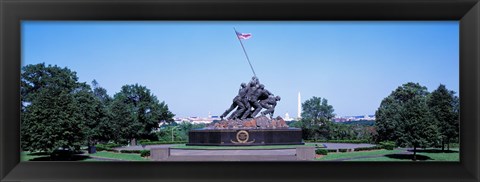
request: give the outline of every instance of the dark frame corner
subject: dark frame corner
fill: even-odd
[[[0,0],[0,37],[1,42],[0,57],[0,175],[1,181],[77,181],[162,180],[188,181],[217,179],[235,181],[253,180],[284,181],[304,180],[343,181],[457,181],[473,182],[480,180],[479,140],[480,126],[480,96],[480,4],[478,0],[362,0],[355,1],[347,0],[259,0],[180,0],[176,1],[162,0],[119,0],[115,1],[105,0],[91,0],[87,1],[71,0]],[[461,163],[332,163],[328,162],[316,163],[303,162],[293,163],[225,163],[221,162],[211,163],[197,163],[113,162],[96,163],[68,162],[51,163],[45,162],[19,163],[20,153],[19,135],[20,121],[19,115],[20,61],[21,57],[20,36],[20,24],[21,20],[456,20],[460,21],[460,85],[461,105]],[[350,172],[345,176],[344,171]]]

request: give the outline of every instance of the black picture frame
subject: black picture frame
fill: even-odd
[[[0,5],[1,30],[0,92],[0,180],[5,181],[182,181],[243,181],[247,180],[264,181],[444,181],[479,181],[479,150],[480,144],[479,140],[480,52],[480,4],[478,0],[259,0],[121,0],[114,1],[106,0],[1,0]],[[21,57],[20,26],[22,20],[200,20],[285,20],[289,21],[302,20],[458,20],[460,24],[460,95],[461,103],[460,162],[423,162],[407,163],[385,162],[378,163],[370,162],[225,162],[20,162],[20,138],[19,134],[20,124],[20,77]]]

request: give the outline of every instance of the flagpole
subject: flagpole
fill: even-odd
[[[247,60],[254,75],[256,78],[256,74],[252,66],[247,53],[241,40],[238,35],[238,33],[235,28],[233,28],[235,32],[235,34],[240,43],[245,55]]]

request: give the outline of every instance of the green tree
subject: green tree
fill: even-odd
[[[442,151],[446,143],[447,144],[447,148],[449,151],[449,144],[451,140],[458,137],[459,125],[459,119],[458,104],[459,100],[454,91],[450,91],[442,83],[437,89],[432,92],[428,100],[428,105],[433,116],[438,126],[441,137],[441,141]]]
[[[92,146],[100,134],[99,129],[98,131],[99,117],[103,111],[99,109],[100,103],[95,97],[89,85],[83,83],[79,85],[79,88],[74,91],[74,95],[77,107],[78,115],[79,115],[78,119],[83,122],[81,132],[85,135],[85,139],[88,146]]]
[[[376,112],[376,118],[375,127],[377,132],[376,139],[377,142],[384,141],[397,141],[398,137],[396,133],[397,126],[401,125],[401,115],[398,113],[401,109],[401,105],[394,97],[391,93],[391,95],[382,100],[380,106]]]
[[[112,98],[107,94],[107,90],[99,85],[97,81],[93,79],[92,84],[93,90],[93,94],[96,100],[95,104],[97,104],[95,108],[98,114],[95,119],[97,124],[92,126],[94,137],[92,135],[93,143],[101,142],[106,143],[110,141],[115,139],[115,132],[116,132],[112,126],[114,126],[113,120],[110,118],[111,114],[109,108],[110,103],[112,102]]]
[[[333,106],[329,105],[327,99],[315,96],[310,99],[302,103],[302,111],[301,115],[302,117],[300,126],[301,126],[304,139],[312,139],[316,140],[321,139],[330,139],[329,132],[329,128],[331,125],[331,119],[335,117]]]
[[[110,112],[114,121],[116,126],[114,126],[118,134],[115,138],[122,143],[132,139],[153,139],[157,136],[151,132],[158,128],[160,122],[172,122],[174,114],[169,111],[167,105],[163,102],[159,102],[158,100],[146,87],[137,84],[133,85],[126,85],[122,87],[120,92],[114,95],[113,101],[110,105]]]
[[[387,140],[396,141],[396,145],[405,147],[409,146],[414,148],[414,160],[416,160],[416,151],[417,147],[426,147],[434,145],[438,138],[438,129],[435,122],[433,121],[427,105],[427,99],[428,93],[427,88],[417,83],[413,83],[409,82],[399,87],[383,100],[379,108],[376,112],[376,121],[375,126],[377,130],[379,141],[385,141]]]
[[[83,95],[83,91],[89,87],[84,83],[79,83],[76,73],[67,68],[61,68],[57,66],[46,65],[43,63],[33,65],[28,65],[22,68],[21,77],[21,94],[22,108],[21,119],[21,146],[24,151],[51,151],[58,147],[67,146],[72,146],[78,149],[85,141],[85,133],[84,131],[87,113],[81,108],[87,105],[92,101]]]
[[[302,111],[301,115],[303,119],[310,120],[313,124],[317,124],[317,122],[322,122],[329,121],[335,117],[333,106],[329,105],[327,99],[319,97],[313,97],[303,103],[302,104]]]
[[[108,105],[111,102],[112,98],[107,94],[107,90],[99,85],[99,83],[95,80],[93,80],[92,83],[93,89],[93,93],[97,99],[103,103],[104,105]]]

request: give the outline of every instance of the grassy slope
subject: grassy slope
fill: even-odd
[[[362,156],[381,155],[398,153],[403,152],[400,150],[375,150],[371,151],[366,151],[354,152],[336,153],[327,153],[329,154],[321,158],[315,160],[331,160],[345,158],[357,157]]]
[[[454,161],[459,161],[459,157],[460,157],[459,153],[433,153],[419,152],[416,154],[432,158],[425,161],[451,161],[456,162]],[[413,160],[407,159],[401,159],[382,156],[383,157],[370,158],[362,159],[358,159],[348,160],[351,161],[403,161],[408,162]],[[451,149],[454,151],[458,151],[458,149]]]
[[[90,156],[100,157],[117,159],[129,161],[148,161],[148,159],[143,158],[139,155],[141,154],[133,154],[121,153],[117,153],[102,151],[100,151],[94,154],[90,154]]]
[[[48,157],[51,155],[46,154],[42,155],[41,153],[37,153],[25,152],[21,152],[20,161],[29,161],[36,158]]]

